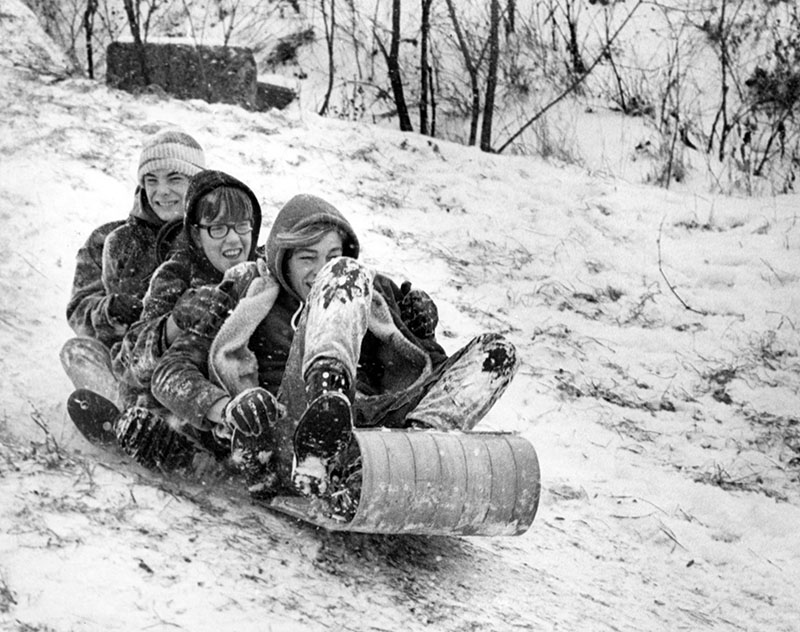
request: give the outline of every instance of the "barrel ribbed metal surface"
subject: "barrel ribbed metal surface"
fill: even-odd
[[[454,433],[408,430],[361,429],[355,432],[362,458],[362,487],[357,513],[343,529],[371,533],[411,533],[435,535],[520,535],[529,528],[537,511],[540,492],[540,475],[538,461],[534,448],[527,440],[515,434],[486,432]]]

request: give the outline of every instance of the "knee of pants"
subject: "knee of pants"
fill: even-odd
[[[511,375],[515,373],[518,368],[519,362],[517,355],[515,346],[501,334],[493,333],[488,333],[481,336],[481,344],[485,353],[482,370],[486,372],[491,372],[500,375]]]
[[[351,298],[358,296],[366,297],[370,295],[373,273],[360,262],[349,257],[342,256],[332,260],[323,267],[317,275],[314,286],[327,295],[334,291],[343,293]]]

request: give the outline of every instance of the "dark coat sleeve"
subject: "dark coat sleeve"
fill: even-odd
[[[124,327],[115,323],[108,317],[107,310],[110,299],[103,283],[103,252],[106,239],[111,232],[123,225],[123,220],[107,223],[95,229],[77,253],[75,270],[70,298],[67,305],[66,314],[68,323],[76,334],[96,338],[110,347],[124,333]]]
[[[228,396],[227,391],[208,380],[208,358],[211,340],[188,332],[180,334],[159,361],[153,373],[151,385],[152,393],[159,402],[181,419],[200,429],[207,429],[206,413],[213,404],[223,397]]]
[[[191,277],[191,265],[182,259],[171,259],[159,266],[151,278],[149,288],[143,300],[144,307],[140,319],[130,327],[121,342],[112,352],[112,363],[115,375],[122,381],[138,388],[148,388],[155,367],[167,348],[165,331],[167,320],[172,309],[182,294],[189,288]]]
[[[374,287],[379,291],[386,301],[391,313],[394,324],[398,327],[405,337],[429,355],[434,369],[448,358],[444,349],[438,342],[434,336],[427,338],[419,338],[412,333],[400,317],[400,309],[399,304],[402,299],[402,294],[398,284],[382,274],[376,274],[374,281]]]

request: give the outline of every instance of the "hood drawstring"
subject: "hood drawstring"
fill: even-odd
[[[290,324],[293,331],[297,332],[298,322],[299,318],[305,306],[305,302],[301,302],[298,308],[294,313],[290,321]]]

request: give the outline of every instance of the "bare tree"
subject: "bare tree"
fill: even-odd
[[[420,133],[426,136],[429,132],[428,125],[428,99],[429,89],[432,96],[432,83],[430,80],[430,68],[428,60],[429,39],[430,27],[430,16],[432,0],[421,0],[420,74],[420,98],[419,102],[420,122]]]
[[[227,47],[233,34],[235,28],[237,24],[236,18],[240,3],[239,0],[235,0],[230,3],[230,8],[226,8],[220,3],[218,10],[220,21],[223,26],[223,46]]]
[[[491,151],[491,140],[492,126],[497,80],[497,73],[499,54],[499,29],[500,13],[499,0],[491,0],[490,5],[489,57],[488,64],[486,88],[481,134],[480,149],[487,152]]]
[[[399,57],[399,46],[401,39],[401,0],[392,0],[392,23],[390,49],[387,51],[383,43],[376,33],[376,41],[384,56],[387,66],[389,79],[393,94],[401,131],[414,131],[408,112],[408,108],[405,99]]]
[[[98,0],[87,0],[83,18],[83,23],[86,40],[87,72],[90,79],[94,79],[93,35],[94,27],[94,18],[98,8]]]
[[[566,46],[571,60],[571,69],[574,74],[579,75],[586,73],[586,67],[581,55],[580,47],[578,41],[578,22],[580,10],[580,0],[564,0],[564,11],[567,28]]]
[[[145,48],[141,37],[138,7],[134,7],[133,0],[124,0],[124,6],[132,36],[134,40],[134,44],[140,64],[142,76],[145,86],[150,84]]]
[[[330,19],[328,19],[325,0],[320,0],[321,9],[324,23],[328,57],[328,80],[327,89],[321,106],[319,112],[320,115],[325,115],[328,109],[333,88],[335,70],[334,59],[334,37],[336,25],[335,8],[335,0],[330,0]]]
[[[737,0],[732,8],[730,0],[721,0],[718,14],[719,18],[716,24],[707,21],[703,26],[711,42],[715,45],[720,65],[720,100],[708,138],[707,152],[711,152],[716,138],[718,158],[724,160],[727,139],[732,130],[736,127],[737,122],[730,119],[729,105],[731,88],[736,86],[733,57],[735,53],[731,50],[740,39],[740,35],[737,31],[737,17],[743,6],[745,0]]]
[[[507,39],[512,34],[516,32],[516,0],[507,0],[505,16],[505,33]]]
[[[448,11],[452,22],[454,31],[469,79],[471,95],[470,122],[470,130],[468,142],[470,146],[475,145],[477,141],[478,124],[480,115],[479,63],[474,59],[458,18],[453,0],[447,0]],[[478,60],[480,60],[482,53],[478,54]]]

